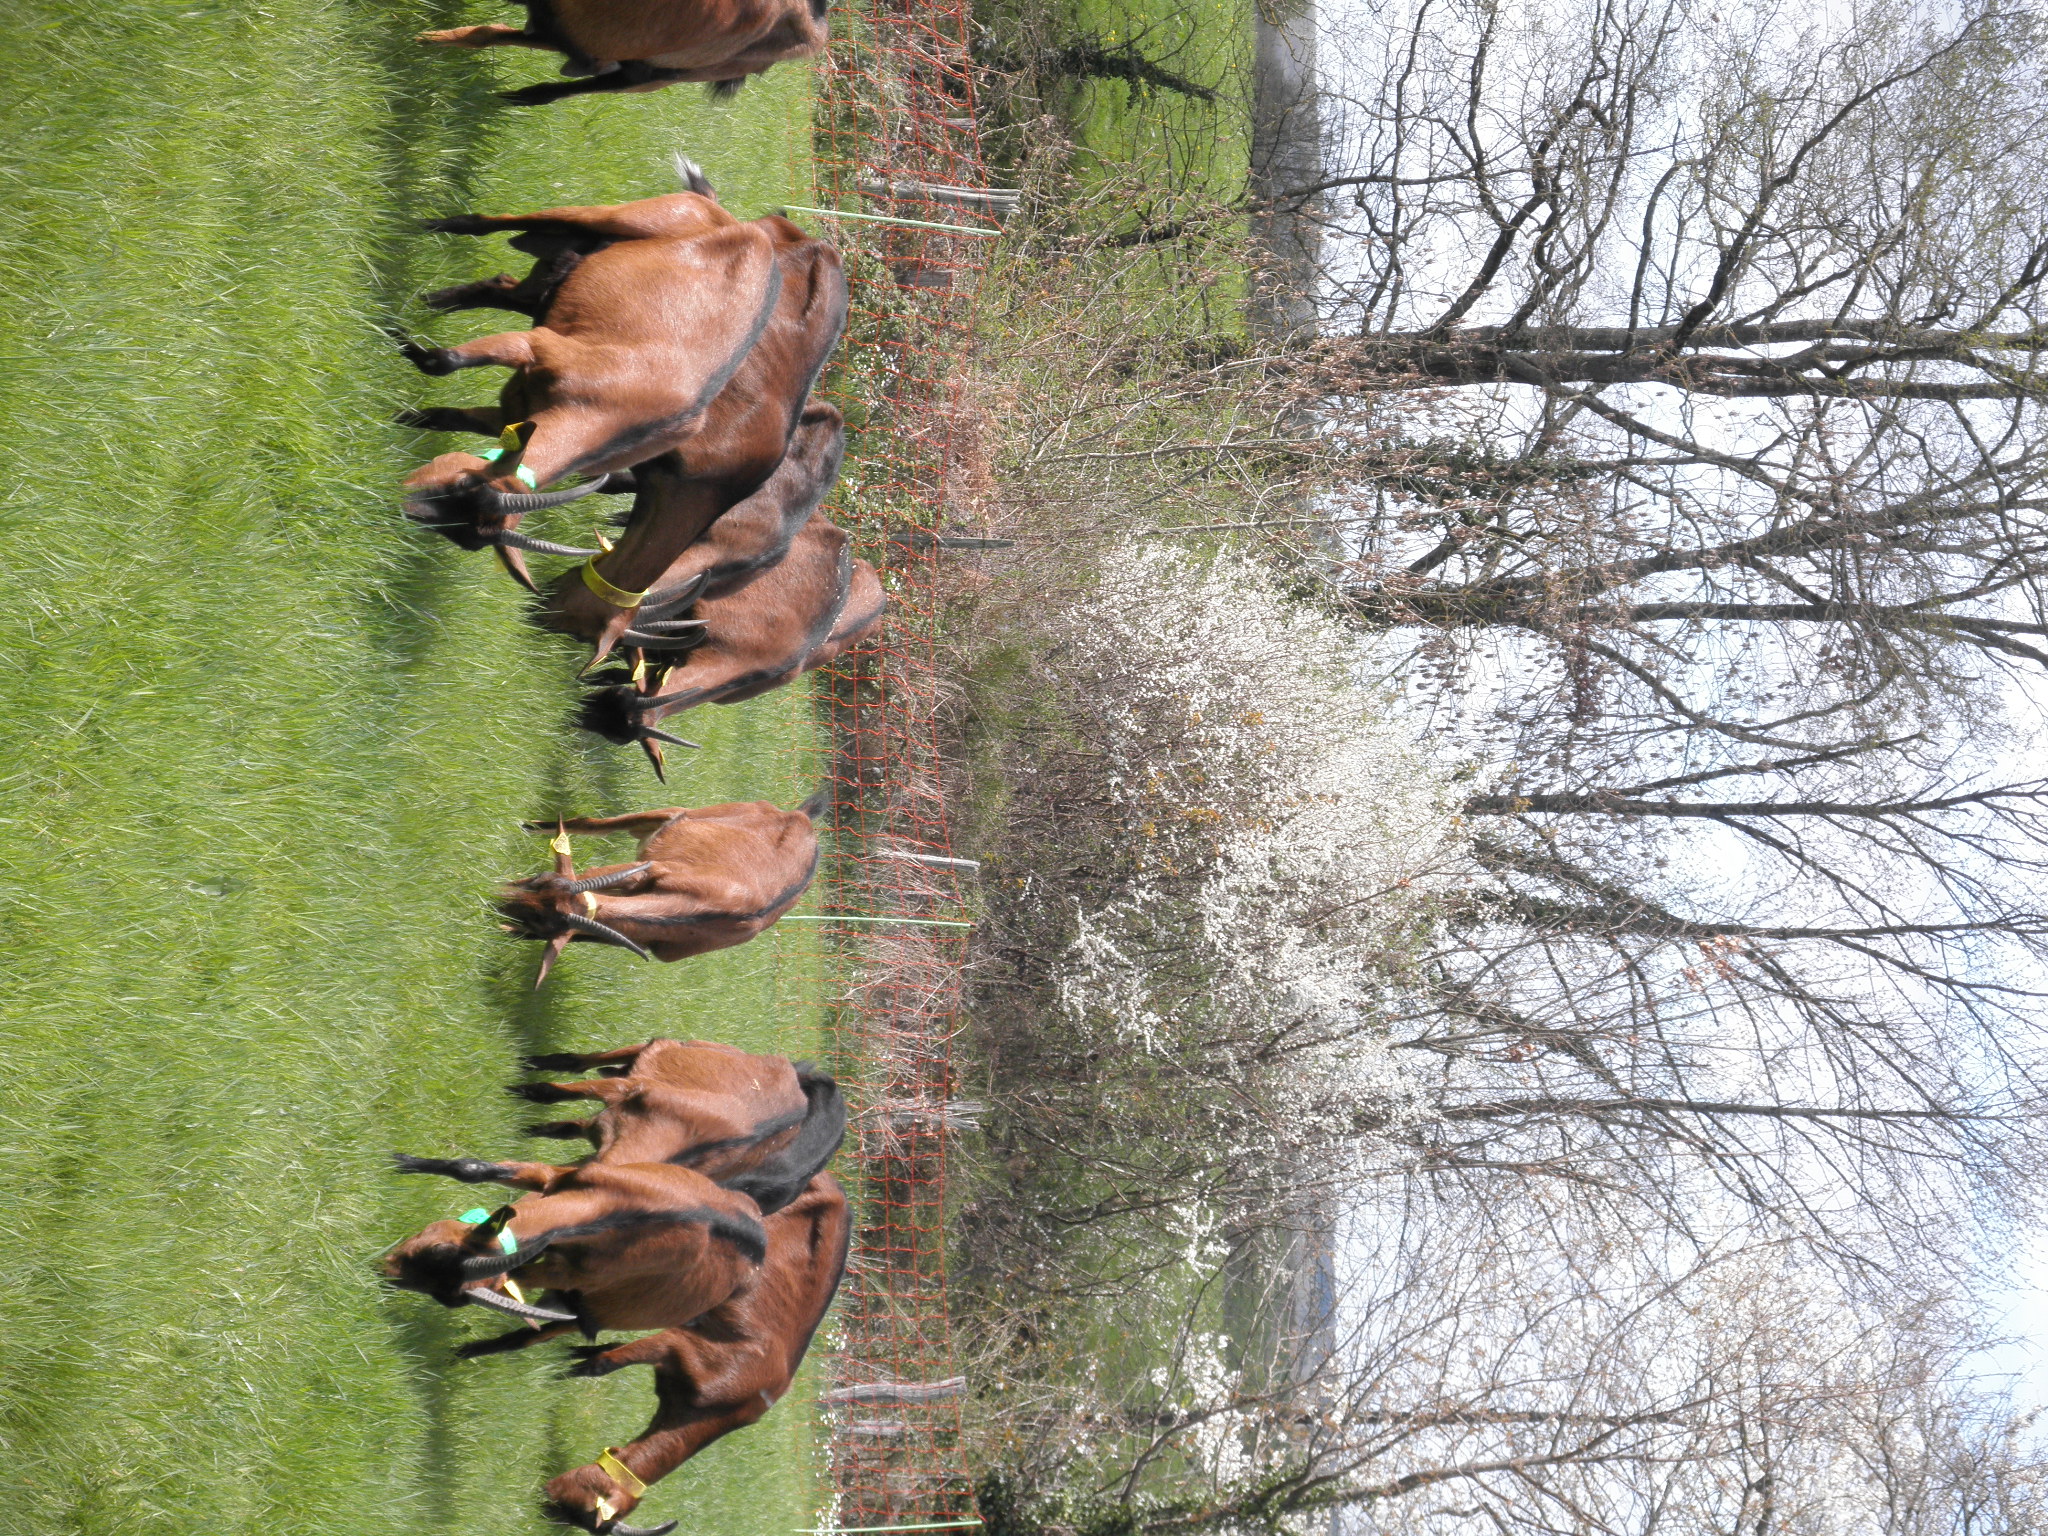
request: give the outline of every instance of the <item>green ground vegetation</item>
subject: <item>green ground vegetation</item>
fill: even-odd
[[[544,864],[519,818],[804,794],[813,772],[803,689],[698,716],[666,790],[635,757],[568,730],[573,652],[522,624],[520,595],[493,565],[403,525],[395,490],[405,471],[447,443],[386,424],[398,405],[488,399],[497,374],[426,381],[396,359],[384,326],[451,341],[521,321],[486,314],[428,317],[417,292],[516,264],[500,244],[416,234],[421,217],[628,198],[674,189],[669,154],[692,153],[744,216],[794,196],[807,177],[807,73],[786,66],[719,105],[690,90],[516,110],[491,89],[547,76],[546,55],[435,53],[410,41],[421,26],[500,18],[493,10],[349,0],[104,4],[24,0],[0,10],[0,86],[11,131],[0,162],[0,414],[10,467],[0,501],[10,600],[0,607],[0,916],[0,1234],[0,1533],[416,1533],[538,1530],[539,1482],[636,1430],[652,1406],[645,1373],[561,1384],[556,1350],[457,1365],[448,1348],[495,1325],[382,1287],[373,1266],[383,1247],[477,1193],[384,1171],[389,1151],[519,1155],[529,1111],[501,1093],[523,1051],[701,1034],[773,1051],[816,1049],[805,929],[671,968],[579,945],[541,995],[529,990],[538,948],[499,936],[485,904],[495,880]],[[810,1525],[816,1504],[812,1419],[802,1394],[662,1487],[647,1508],[704,1536],[768,1536]],[[580,543],[589,503],[537,520]],[[628,851],[592,843],[584,863]]]

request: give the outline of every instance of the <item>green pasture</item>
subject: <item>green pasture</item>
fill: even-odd
[[[398,481],[445,442],[387,425],[400,404],[486,400],[496,372],[426,381],[396,359],[384,325],[450,341],[525,322],[483,313],[429,318],[416,292],[515,265],[501,244],[414,233],[417,219],[673,191],[672,151],[693,154],[745,216],[800,194],[808,149],[807,72],[786,65],[721,106],[688,89],[517,110],[489,92],[550,74],[546,55],[434,53],[409,41],[418,28],[517,14],[404,0],[13,1],[0,10],[0,426],[5,601],[0,606],[0,1235],[0,1534],[465,1533],[537,1531],[540,1481],[635,1432],[653,1406],[646,1372],[562,1384],[557,1347],[461,1365],[448,1348],[502,1322],[386,1291],[372,1266],[388,1243],[489,1193],[384,1172],[388,1152],[564,1155],[516,1133],[537,1111],[502,1094],[522,1052],[700,1033],[765,1050],[814,1050],[819,1012],[802,994],[804,929],[670,968],[579,945],[541,995],[529,990],[538,948],[499,935],[485,906],[494,882],[546,858],[519,818],[763,797],[790,803],[810,787],[809,714],[799,688],[686,718],[703,753],[677,753],[666,790],[634,756],[567,730],[573,652],[522,624],[520,594],[485,555],[464,555],[398,518]],[[647,1516],[681,1516],[692,1536],[776,1536],[811,1525],[817,1501],[812,1418],[802,1393],[656,1490]],[[580,543],[592,514],[585,502],[538,520]],[[584,845],[584,863],[622,857],[617,843]]]
[[[1214,102],[1163,87],[1135,87],[1123,81],[1095,79],[1075,82],[1066,107],[1085,157],[1099,174],[1128,175],[1135,171],[1151,186],[1232,200],[1243,192],[1249,148],[1250,7],[1233,0],[1057,0],[1066,35],[1093,37],[1112,48],[1129,46],[1163,70],[1217,93]]]

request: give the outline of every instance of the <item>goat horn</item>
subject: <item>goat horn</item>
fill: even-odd
[[[642,601],[637,612],[644,613],[685,605],[698,599],[710,577],[710,572],[705,570],[677,587],[661,591],[651,591]]]
[[[605,1528],[605,1536],[664,1536],[676,1529],[679,1521],[674,1518],[659,1525],[651,1527],[641,1527],[627,1524],[621,1521],[615,1521]]]
[[[652,960],[652,955],[646,948],[627,936],[599,921],[576,914],[563,914],[564,921],[574,930],[599,939],[603,942],[627,948],[643,959]]]
[[[471,1288],[464,1293],[470,1302],[529,1321],[576,1322],[575,1315],[520,1303],[498,1291],[486,1288]]]
[[[566,888],[574,894],[604,889],[623,883],[650,868],[652,863],[643,862],[624,869],[575,881]]]
[[[499,547],[564,557],[587,558],[597,555],[599,551],[595,549],[574,547],[530,537],[513,530],[505,530],[498,535],[495,542]]]
[[[538,1258],[549,1246],[550,1240],[548,1234],[542,1232],[529,1243],[523,1244],[514,1252],[477,1255],[461,1261],[460,1272],[464,1280],[492,1278],[523,1267]]]
[[[543,984],[552,967],[572,938],[571,933],[565,932],[549,939],[535,983],[536,990]]]
[[[636,477],[632,471],[615,471],[610,473],[603,479],[602,492],[608,495],[629,494],[636,493],[639,487]]]
[[[494,553],[507,572],[521,585],[528,590],[537,594],[539,590],[519,550],[520,546],[508,544],[502,535],[500,540],[493,545]]]
[[[666,619],[640,620],[636,619],[634,630],[650,633],[708,628],[708,621],[700,619]]]
[[[499,491],[492,487],[487,487],[494,510],[502,514],[524,514],[562,505],[597,491],[604,485],[606,477],[601,475],[581,485],[565,490],[529,493],[514,493]]]
[[[659,782],[665,784],[666,780],[664,756],[660,743],[642,735],[639,739],[639,744],[648,759]]]
[[[625,643],[647,649],[670,651],[692,649],[708,637],[702,632],[679,634],[650,633],[634,628],[624,631],[620,638]]]

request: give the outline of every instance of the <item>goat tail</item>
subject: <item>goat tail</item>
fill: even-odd
[[[799,812],[814,821],[818,820],[834,803],[836,786],[829,780],[823,784],[797,808]]]
[[[704,170],[699,163],[678,151],[672,158],[672,163],[679,178],[687,191],[715,199],[717,195]]]

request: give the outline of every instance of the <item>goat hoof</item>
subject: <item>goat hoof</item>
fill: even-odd
[[[430,376],[445,376],[456,371],[456,363],[447,350],[439,347],[425,347],[409,340],[404,340],[399,343],[401,355],[421,372]]]
[[[589,1121],[568,1121],[548,1122],[524,1127],[521,1134],[531,1138],[571,1140],[587,1138],[591,1135]]]
[[[603,1357],[611,1346],[601,1345],[570,1346],[569,1353],[574,1359],[574,1363],[567,1365],[561,1373],[564,1379],[600,1378],[621,1369],[620,1365]]]
[[[437,1175],[442,1173],[450,1166],[445,1160],[419,1157],[394,1151],[392,1155],[394,1174],[422,1174]]]
[[[562,1102],[575,1097],[552,1084],[542,1083],[522,1083],[507,1085],[506,1092],[514,1097],[538,1104],[549,1104]]]

